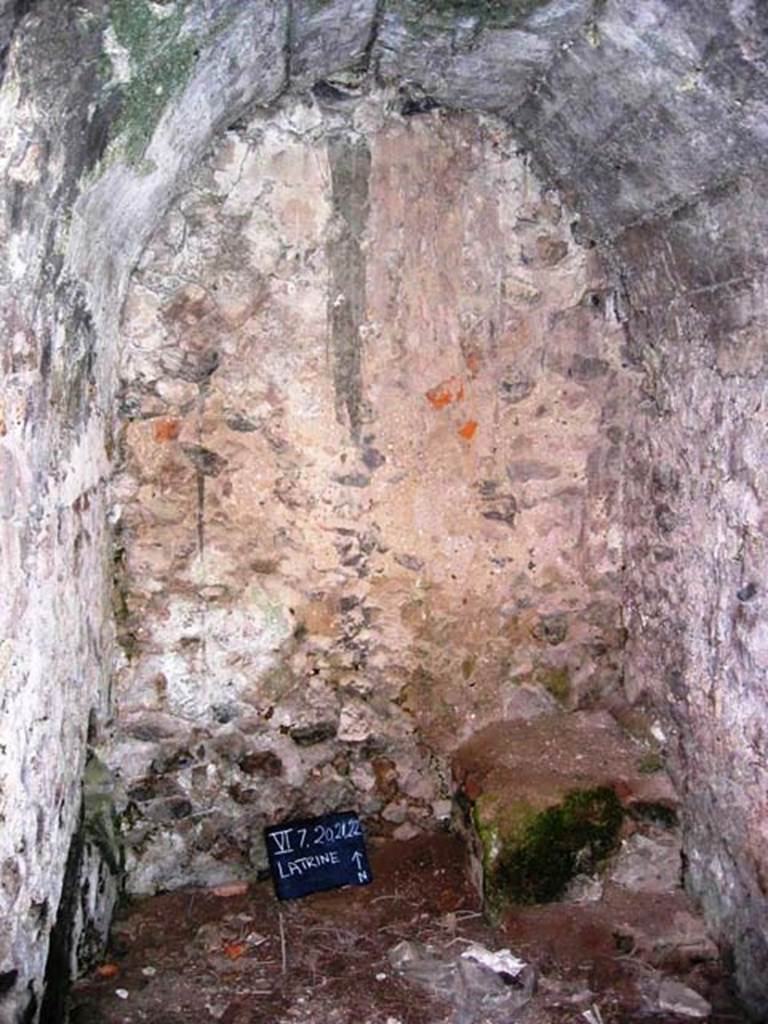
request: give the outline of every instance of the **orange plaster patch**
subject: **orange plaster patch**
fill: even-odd
[[[473,420],[469,420],[459,429],[458,433],[467,440],[471,440],[474,436],[478,427],[478,422]]]
[[[470,352],[465,359],[466,365],[472,377],[475,377],[479,371],[481,364],[480,356],[475,352]]]
[[[464,397],[464,386],[462,380],[456,377],[452,377],[445,380],[433,388],[426,392],[426,398],[435,409],[441,409],[452,403],[462,400]]]
[[[181,424],[179,420],[170,418],[161,418],[156,421],[154,425],[154,437],[155,441],[162,442],[174,440],[178,437],[181,429]]]

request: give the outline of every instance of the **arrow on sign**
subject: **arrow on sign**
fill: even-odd
[[[359,873],[362,868],[362,855],[359,851],[355,851],[352,855],[352,860]]]

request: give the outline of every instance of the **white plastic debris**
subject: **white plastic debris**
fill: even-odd
[[[142,975],[146,977],[154,977],[157,973],[157,968],[150,966],[144,966],[141,971]]]
[[[403,940],[390,950],[388,956],[394,970],[410,980],[429,987],[435,994],[444,999],[452,999],[460,1011],[460,1020],[465,1021],[478,1019],[481,1012],[485,1014],[495,1007],[507,1013],[522,1008],[531,998],[535,984],[536,973],[533,966],[513,955],[508,948],[494,952],[477,944],[471,944],[459,954],[415,941]]]
[[[452,960],[442,958],[434,947],[417,941],[403,940],[391,949],[388,954],[389,962],[395,971],[415,981],[427,985],[440,995],[447,996],[453,990],[457,964]]]
[[[128,990],[121,988],[115,990],[115,994],[119,999],[123,1000],[127,1000],[129,996]]]
[[[375,975],[375,979],[378,981],[383,981],[387,979],[387,974],[383,972],[380,972]]]
[[[460,954],[463,959],[471,960],[499,974],[506,974],[515,979],[527,966],[526,962],[513,955],[509,949],[503,949],[493,952],[477,944],[472,944]]]

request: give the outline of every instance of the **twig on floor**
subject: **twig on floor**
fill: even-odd
[[[287,953],[285,931],[282,911],[278,910],[281,948],[281,969],[284,976],[287,972]]]
[[[389,925],[383,926],[378,930],[381,932],[385,932],[393,934],[400,938],[405,938],[409,936],[403,932],[404,925],[397,924],[399,925]]]

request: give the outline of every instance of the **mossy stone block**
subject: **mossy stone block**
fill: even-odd
[[[550,806],[538,806],[529,800],[515,800],[498,803],[491,797],[481,797],[474,807],[473,822],[482,850],[484,898],[487,912],[494,918],[507,903],[525,904],[551,902],[561,897],[569,882],[576,874],[589,870],[617,848],[623,816],[621,804],[614,790],[606,785],[585,789],[573,789],[563,794],[560,802]]]

